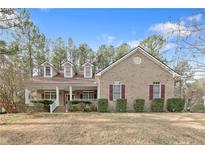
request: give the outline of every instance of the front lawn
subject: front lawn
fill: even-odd
[[[201,113],[82,113],[54,113],[53,114],[47,113],[23,114],[10,114],[0,115],[0,144],[205,144],[205,114]]]

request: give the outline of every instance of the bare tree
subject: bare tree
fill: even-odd
[[[5,58],[1,58],[0,77],[0,105],[5,109],[7,113],[10,113],[15,112],[15,111],[17,107],[17,103],[18,103],[22,100],[20,99],[23,94],[23,80],[21,70],[17,65],[15,65],[8,59],[4,56],[3,57]]]
[[[186,109],[188,109],[189,110],[193,104],[203,103],[202,97],[204,96],[205,90],[205,80],[203,79],[199,79],[192,83],[188,83],[187,86],[186,91],[185,89],[185,94],[187,98],[186,105]]]
[[[171,33],[176,36],[174,40],[172,41],[177,44],[176,51],[175,55],[182,57],[192,64],[192,70],[199,73],[199,74],[205,72],[205,12],[200,12],[191,16],[190,16],[186,22],[182,22],[182,21],[177,22],[177,27],[176,25],[172,31],[171,29]],[[197,19],[195,18],[198,17]]]

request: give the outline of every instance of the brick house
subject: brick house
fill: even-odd
[[[155,98],[164,98],[166,101],[168,98],[174,97],[175,93],[175,79],[181,76],[178,74],[169,67],[155,58],[144,50],[142,47],[138,46],[129,52],[121,58],[104,69],[97,73],[93,70],[93,65],[88,62],[83,65],[83,70],[76,72],[73,67],[72,63],[68,61],[62,65],[64,71],[58,72],[55,68],[51,63],[47,62],[43,63],[42,65],[44,72],[42,76],[38,76],[34,77],[26,83],[25,96],[25,103],[32,106],[31,99],[52,99],[56,101],[54,101],[52,110],[55,110],[56,107],[65,105],[66,101],[75,100],[86,100],[95,101],[99,98],[107,98],[109,101],[109,110],[111,111],[115,110],[116,99],[121,98],[126,98],[128,103],[127,106],[127,110],[133,110],[133,103],[134,99],[139,98],[145,99],[145,109],[150,111],[151,100]],[[166,110],[166,102],[165,100],[165,108]]]

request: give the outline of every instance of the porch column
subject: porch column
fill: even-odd
[[[69,86],[69,91],[70,101],[72,101],[72,86]]]
[[[59,87],[56,87],[56,103],[58,107],[59,105]]]
[[[30,92],[26,87],[25,89],[25,104],[27,104],[27,106],[30,102],[29,97]]]

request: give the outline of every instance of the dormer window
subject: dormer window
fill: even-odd
[[[44,77],[51,77],[55,76],[58,72],[57,71],[52,64],[48,62],[44,62],[44,63],[40,65],[43,66],[44,70],[43,68],[44,72]]]
[[[65,69],[64,72],[65,73],[65,77],[71,77],[71,67],[69,66],[67,66],[63,69]]]
[[[51,67],[50,66],[46,66],[45,70],[46,69],[45,73],[47,74],[44,76],[51,76]]]
[[[62,65],[64,69],[64,77],[67,78],[72,78],[74,73],[73,72],[73,64],[71,62],[67,61],[66,62],[62,64]]]
[[[90,63],[89,62],[85,63],[84,65],[82,65],[84,68],[84,78],[92,78],[93,71],[92,70],[93,65]]]
[[[89,66],[88,65],[85,69],[86,73],[85,71],[86,77],[90,77],[91,75],[91,67]]]

